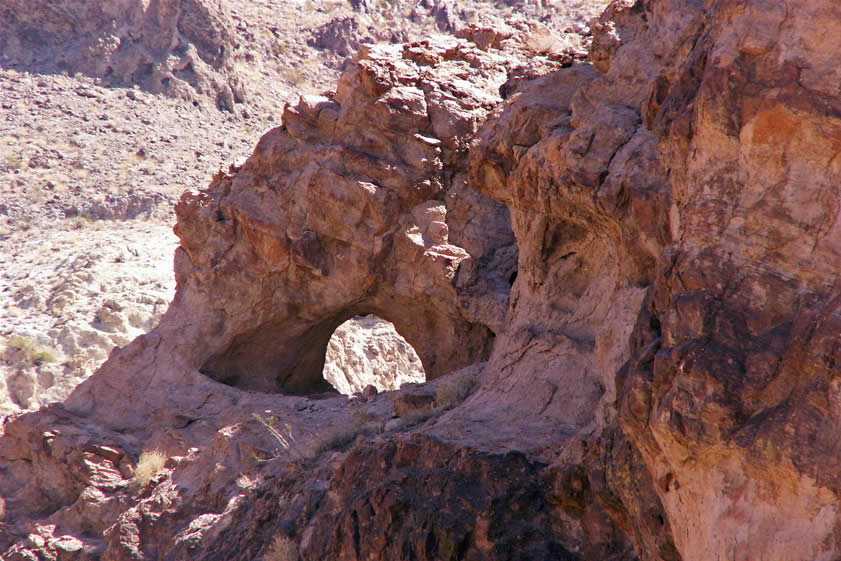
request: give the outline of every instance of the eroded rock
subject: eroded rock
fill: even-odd
[[[352,316],[371,312],[391,322],[417,352],[429,379],[488,357],[493,331],[503,326],[516,250],[505,207],[478,193],[466,182],[468,140],[499,101],[498,88],[505,78],[505,59],[463,40],[443,38],[406,46],[384,46],[363,50],[354,66],[345,73],[333,97],[306,97],[284,112],[284,125],[265,134],[248,162],[216,177],[208,191],[186,193],[176,208],[179,221],[175,229],[183,244],[176,254],[177,295],[158,330],[118,353],[113,365],[149,353],[171,356],[170,367],[153,358],[153,368],[165,377],[196,377],[198,387],[203,376],[251,390],[313,393],[329,389],[321,374],[327,342],[337,326]],[[74,409],[88,410],[106,386],[95,381],[75,394]],[[451,207],[455,216],[473,218],[470,227],[447,225]],[[475,280],[455,279],[461,269],[474,271]],[[179,342],[165,334],[178,333]],[[470,290],[479,282],[483,290]]]
[[[836,280],[839,261],[837,227],[839,168],[835,165],[841,121],[833,107],[838,104],[837,68],[829,62],[838,48],[839,5],[831,2],[793,2],[783,7],[764,2],[726,2],[711,9],[673,2],[635,13],[637,38],[617,50],[610,74],[624,56],[654,56],[669,52],[642,105],[646,125],[660,137],[659,152],[672,180],[675,203],[673,227],[680,240],[661,258],[638,334],[640,342],[622,401],[622,425],[647,462],[674,530],[675,543],[685,559],[812,559],[837,557],[839,550],[837,443],[827,436],[838,432],[835,405],[838,309]]]
[[[507,31],[473,27],[460,38],[363,49],[334,92],[285,109],[283,125],[265,134],[249,161],[216,176],[207,191],[185,193],[178,207],[177,295],[158,328],[117,352],[65,405],[6,422],[0,444],[0,491],[14,520],[58,520],[76,528],[96,504],[110,521],[116,513],[102,495],[125,502],[102,542],[83,536],[109,558],[248,558],[284,550],[305,558],[409,559],[418,557],[620,559],[832,559],[839,555],[837,440],[838,234],[839,134],[836,77],[839,7],[829,1],[795,1],[786,13],[762,2],[659,2],[612,2],[594,31],[593,67],[542,57]],[[294,397],[287,394],[320,392],[326,340],[345,318],[369,312],[391,320],[417,351],[432,384],[364,399]],[[133,491],[120,464],[149,446],[164,449],[171,460],[141,491]],[[471,387],[443,410],[443,375],[467,365]],[[53,555],[47,531],[30,545],[6,536],[3,545]],[[511,59],[525,67],[507,74]]]
[[[243,100],[244,93],[233,67],[232,55],[234,44],[231,19],[225,4],[219,1],[205,2],[194,0],[99,0],[92,2],[73,0],[58,3],[46,1],[11,0],[0,11],[0,53],[6,60],[32,68],[78,72],[100,78],[113,85],[137,84],[153,92],[166,92],[204,103],[207,98],[222,110],[234,111],[234,102]]]

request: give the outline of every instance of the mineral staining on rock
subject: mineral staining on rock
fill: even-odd
[[[645,457],[672,525],[676,545],[685,558],[812,559],[838,557],[841,546],[837,465],[839,456],[837,407],[838,301],[837,273],[841,258],[838,243],[839,168],[835,165],[840,139],[838,68],[830,62],[838,51],[840,6],[834,2],[796,2],[783,7],[764,2],[724,2],[712,10],[681,3],[662,3],[673,12],[668,19],[641,22],[632,11],[628,17],[642,33],[617,51],[614,67],[624,53],[654,52],[652,37],[668,53],[643,106],[646,126],[658,135],[661,161],[670,172],[675,203],[673,228],[680,236],[658,267],[643,317],[651,327],[638,330],[641,348],[630,368],[620,416],[626,433]]]

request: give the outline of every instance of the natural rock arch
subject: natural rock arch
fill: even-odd
[[[480,126],[501,101],[499,90],[508,77],[506,64],[469,40],[441,37],[408,47],[388,45],[362,48],[355,62],[345,71],[334,94],[302,97],[297,105],[284,108],[281,125],[265,133],[247,161],[218,172],[205,190],[185,192],[176,206],[175,232],[181,242],[174,258],[176,294],[159,326],[112,355],[97,374],[71,394],[66,405],[77,414],[96,414],[120,430],[144,425],[150,411],[182,421],[201,417],[203,409],[242,399],[238,392],[221,389],[218,382],[260,392],[309,393],[329,389],[322,377],[324,350],[335,327],[356,314],[373,313],[391,322],[420,355],[428,380],[488,359],[505,322],[519,254],[508,207],[482,193],[470,180],[469,146]],[[127,401],[117,380],[127,372],[146,388],[141,399],[117,408],[100,406]],[[455,78],[482,69],[471,82]]]
[[[355,316],[371,314],[391,323],[419,356],[428,380],[434,379],[449,372],[487,357],[494,336],[486,327],[474,325],[460,325],[435,310],[408,307],[411,311],[396,314],[393,308],[387,312],[367,306],[347,309],[340,314],[332,314],[320,321],[292,326],[290,321],[269,322],[251,331],[239,334],[220,352],[213,354],[200,368],[201,372],[222,383],[253,391],[310,394],[336,391],[323,375],[328,342],[338,327]]]
[[[327,343],[338,325],[356,315],[372,313],[392,323],[418,353],[429,380],[488,358],[497,331],[503,325],[518,256],[508,209],[468,184],[469,166],[466,147],[484,117],[495,105],[505,69],[490,67],[483,83],[462,86],[458,92],[448,83],[452,72],[486,55],[471,43],[444,39],[441,44],[426,47],[433,53],[448,51],[448,59],[429,66],[429,56],[410,51],[402,54],[402,66],[391,77],[371,74],[380,57],[393,59],[395,47],[379,47],[362,53],[358,63],[345,73],[332,97],[303,97],[297,106],[284,109],[283,125],[266,133],[247,162],[217,175],[206,191],[185,193],[176,207],[178,222],[174,230],[182,241],[174,262],[179,291],[161,327],[177,329],[192,342],[184,355],[189,367],[226,384],[262,392],[315,393],[331,389],[321,376]]]

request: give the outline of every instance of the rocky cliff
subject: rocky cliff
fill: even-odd
[[[536,47],[535,26],[468,27],[453,38],[362,48],[329,96],[307,97],[285,109],[281,126],[265,134],[246,163],[216,175],[207,189],[184,193],[177,208],[176,296],[158,327],[117,352],[64,403],[7,421],[0,439],[0,490],[7,514],[0,536],[6,559],[747,559],[780,560],[833,559],[841,555],[837,474],[839,414],[838,188],[841,172],[840,7],[829,0],[815,2],[616,0],[594,25],[589,61]],[[327,394],[322,368],[329,337],[345,319],[368,312],[389,320],[417,351],[430,383],[354,399]],[[168,457],[146,478],[134,469],[141,451],[158,448]]]

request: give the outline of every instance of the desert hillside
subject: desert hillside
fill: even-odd
[[[282,2],[207,0],[8,0],[0,9],[0,191],[4,406],[0,436],[0,559],[7,560],[480,560],[801,561],[841,557],[839,301],[841,168],[841,6],[832,0],[736,1],[615,0],[611,2],[418,1]]]

